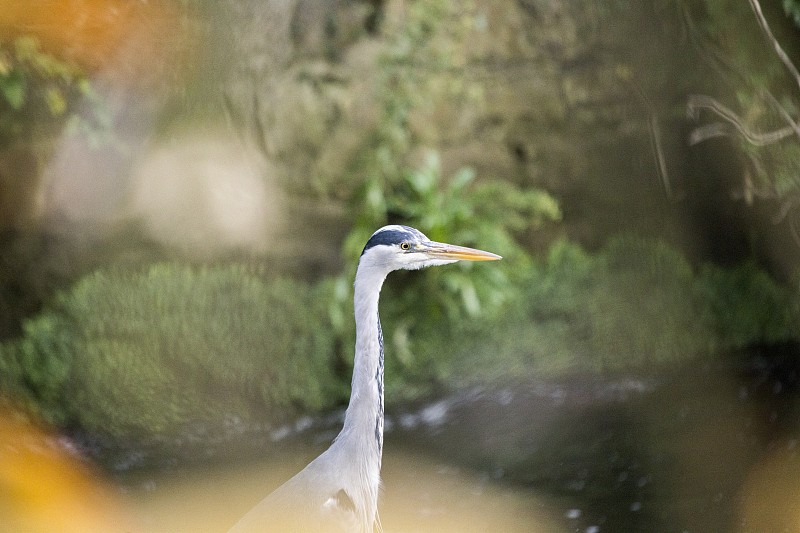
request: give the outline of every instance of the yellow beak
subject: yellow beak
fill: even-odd
[[[419,245],[418,251],[424,252],[432,258],[454,260],[477,261],[484,261],[499,260],[503,257],[492,253],[476,249],[449,244],[436,242],[427,242]]]

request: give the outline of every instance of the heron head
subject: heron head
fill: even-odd
[[[475,249],[432,241],[421,232],[411,227],[398,225],[389,225],[381,228],[374,233],[368,241],[361,255],[362,262],[377,266],[384,266],[389,271],[403,269],[413,270],[433,266],[448,264],[462,260],[471,261],[484,261],[502,259],[499,255]]]

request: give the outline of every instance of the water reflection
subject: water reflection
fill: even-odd
[[[707,365],[682,368],[640,381],[632,380],[612,381],[578,376],[558,384],[522,384],[498,391],[477,391],[454,402],[447,424],[418,431],[408,438],[439,456],[475,466],[517,486],[530,488],[556,499],[565,525],[576,531],[795,531],[796,525],[772,529],[773,524],[787,524],[796,519],[792,506],[785,505],[797,500],[800,484],[790,473],[771,478],[780,469],[793,473],[798,470],[796,404],[786,393],[798,384],[792,358],[733,357],[730,362],[710,361]]]

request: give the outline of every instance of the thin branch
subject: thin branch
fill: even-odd
[[[799,88],[800,86],[800,73],[781,46],[773,34],[761,9],[759,0],[749,0],[751,6],[757,17],[759,24],[774,48],[779,57],[786,67],[794,77]]]
[[[692,146],[699,144],[711,138],[731,136],[734,130],[727,123],[717,122],[704,125],[693,129],[689,137],[689,145]]]
[[[687,110],[690,116],[696,120],[700,109],[707,109],[713,112],[735,127],[746,140],[756,146],[763,146],[777,142],[795,133],[795,127],[789,126],[767,133],[760,133],[751,131],[737,114],[711,97],[703,95],[691,95],[687,105]],[[693,133],[690,142],[696,137],[700,139],[693,144],[707,138],[726,134],[718,126],[697,134]]]
[[[737,65],[718,49],[703,41],[699,36],[699,31],[695,26],[688,7],[684,6],[683,13],[685,24],[689,30],[690,39],[704,62],[717,72],[733,90],[738,90],[742,82],[756,91],[784,120],[793,129],[800,140],[800,125],[770,91],[763,87],[758,87],[754,85],[751,78]],[[739,82],[731,79],[731,75],[735,75]]]
[[[658,164],[659,173],[667,198],[673,199],[673,194],[662,144],[658,119],[655,113],[650,112],[648,115],[648,125],[650,130],[652,147]]]
[[[763,87],[759,92],[763,98],[765,98],[784,119],[794,131],[794,132],[800,139],[800,126],[783,106],[778,101],[772,93]]]
[[[650,100],[636,81],[632,79],[630,83],[635,92],[641,101],[647,114],[647,122],[650,135],[651,146],[657,163],[657,168],[666,197],[671,200],[675,199],[672,189],[667,163],[663,148],[658,117]]]
[[[753,151],[745,151],[746,156],[750,159],[751,164],[758,177],[764,181],[769,182],[767,170],[759,157]],[[759,196],[766,198],[776,198],[779,196],[772,186],[768,192],[759,193]]]

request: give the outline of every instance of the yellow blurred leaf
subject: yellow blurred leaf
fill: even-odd
[[[53,116],[61,116],[67,111],[67,102],[62,91],[56,87],[48,87],[45,92],[45,98],[48,108]]]

